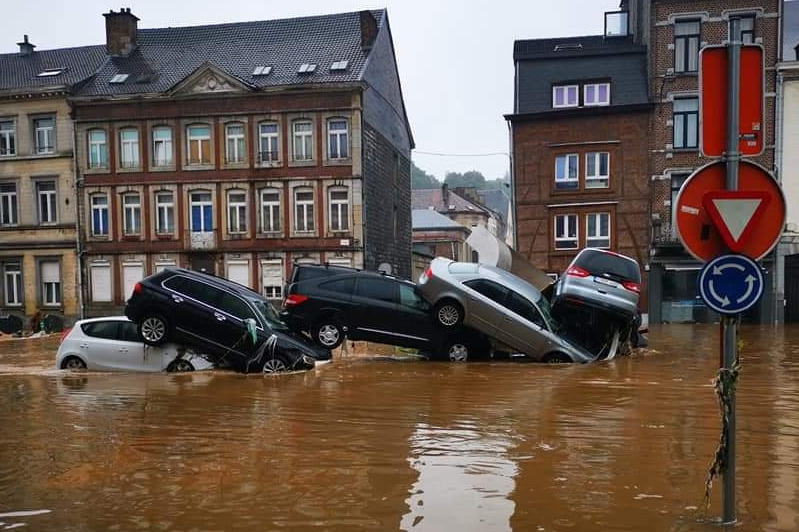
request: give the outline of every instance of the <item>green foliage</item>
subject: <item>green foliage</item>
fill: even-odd
[[[412,162],[411,170],[412,184],[412,189],[433,189],[438,188],[442,185],[433,175],[429,174],[417,166]]]
[[[462,173],[456,172],[447,172],[444,182],[451,188],[460,187],[474,187],[480,189],[485,188],[486,180],[481,172],[473,170]]]

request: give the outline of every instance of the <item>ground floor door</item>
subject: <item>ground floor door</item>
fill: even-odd
[[[190,269],[212,275],[216,275],[216,259],[213,254],[203,253],[194,253],[190,255]]]
[[[791,322],[795,323],[799,322],[799,254],[785,256],[784,282],[785,290],[784,294],[785,300],[785,323]]]

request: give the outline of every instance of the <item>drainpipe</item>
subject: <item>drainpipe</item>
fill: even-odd
[[[76,193],[75,200],[75,217],[77,261],[76,269],[77,271],[77,292],[79,313],[81,319],[85,319],[85,313],[83,297],[83,253],[81,241],[81,191],[82,178],[79,177],[78,165],[77,138],[77,130],[75,122],[73,118],[72,129],[73,169],[73,180]]]
[[[778,71],[776,83],[776,90],[777,94],[775,116],[775,141],[774,172],[777,183],[781,186],[782,182],[783,155],[784,151],[783,133],[784,125],[783,115],[784,109],[784,74]],[[777,324],[784,323],[784,253],[782,243],[778,242],[776,249],[772,290],[775,296],[773,306],[773,323]]]

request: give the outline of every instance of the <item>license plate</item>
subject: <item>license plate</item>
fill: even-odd
[[[617,283],[611,280],[609,280],[599,277],[595,277],[594,280],[595,282],[609,286],[613,287],[617,287]]]

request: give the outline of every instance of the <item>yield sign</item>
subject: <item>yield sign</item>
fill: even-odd
[[[721,235],[725,243],[730,250],[737,253],[743,253],[746,244],[751,237],[760,219],[766,210],[771,200],[771,194],[763,190],[734,191],[720,190],[712,190],[705,193],[703,197],[703,205],[707,211],[714,225]]]

